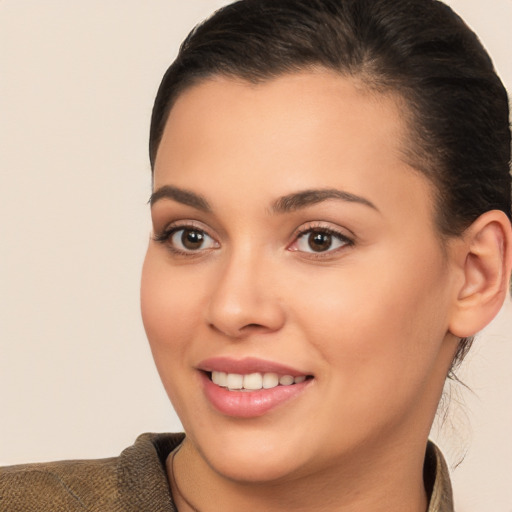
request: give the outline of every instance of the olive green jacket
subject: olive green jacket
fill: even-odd
[[[0,512],[177,512],[169,488],[165,467],[165,461],[168,455],[183,439],[183,434],[144,434],[139,436],[134,445],[124,450],[119,457],[95,460],[64,461],[51,463],[31,464],[0,468]],[[453,512],[451,489],[447,468],[441,453],[433,444],[429,442],[425,465],[425,484],[431,497],[428,512]]]

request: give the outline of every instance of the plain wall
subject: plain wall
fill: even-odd
[[[0,8],[0,464],[70,458],[86,458],[116,455],[143,431],[171,431],[181,429],[155,371],[139,314],[139,274],[149,233],[150,170],[147,155],[147,135],[152,101],[161,77],[191,26],[225,2],[220,0],[86,0],[2,0]],[[465,459],[453,473],[458,512],[512,512],[512,308],[510,304],[479,339],[462,373],[473,394],[458,386],[447,423],[434,434],[454,465],[466,451]],[[451,4],[479,34],[489,50],[504,81],[512,89],[511,36],[512,0],[451,0]]]

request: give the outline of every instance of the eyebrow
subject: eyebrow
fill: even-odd
[[[312,189],[298,192],[283,196],[276,200],[272,205],[272,211],[275,213],[284,213],[296,211],[321,202],[331,199],[341,200],[347,202],[358,203],[379,211],[377,207],[373,203],[366,199],[351,193],[335,189]]]
[[[205,212],[210,212],[211,208],[207,200],[202,196],[191,191],[168,185],[166,185],[159,188],[151,194],[149,201],[150,206],[152,206],[157,202],[163,199],[169,199]]]
[[[310,189],[282,196],[272,203],[271,208],[271,212],[281,214],[296,211],[327,200],[333,199],[362,204],[375,210],[379,211],[377,207],[367,199],[354,194],[336,189]],[[202,196],[189,190],[183,189],[169,185],[165,185],[153,192],[148,202],[152,206],[157,202],[163,199],[169,199],[205,212],[211,212],[211,208],[207,200]]]

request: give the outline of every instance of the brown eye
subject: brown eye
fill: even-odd
[[[183,247],[189,250],[195,250],[200,249],[204,241],[205,236],[203,232],[196,230],[186,229],[182,230],[181,241]]]
[[[341,233],[327,228],[312,228],[304,231],[297,236],[296,240],[289,248],[289,250],[302,252],[305,253],[330,253],[347,246],[352,246],[354,242],[349,238]]]
[[[191,227],[187,228],[185,227],[177,229],[168,237],[167,242],[176,251],[185,253],[198,252],[219,247],[219,244],[210,236],[205,232],[199,229]]]
[[[322,232],[310,232],[307,238],[308,245],[311,250],[315,252],[322,252],[327,250],[331,248],[332,242],[332,235],[328,233]]]

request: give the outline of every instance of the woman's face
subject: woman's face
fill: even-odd
[[[392,97],[367,93],[352,81],[326,71],[286,75],[258,85],[223,78],[211,79],[182,93],[171,112],[156,159],[152,205],[154,235],[149,244],[142,277],[142,310],[145,327],[162,381],[187,433],[191,449],[215,471],[230,478],[253,481],[288,478],[356,460],[368,462],[415,443],[424,443],[457,341],[447,332],[455,282],[449,247],[442,248],[433,220],[432,188],[426,178],[403,162],[401,151],[408,132],[397,102]]]

